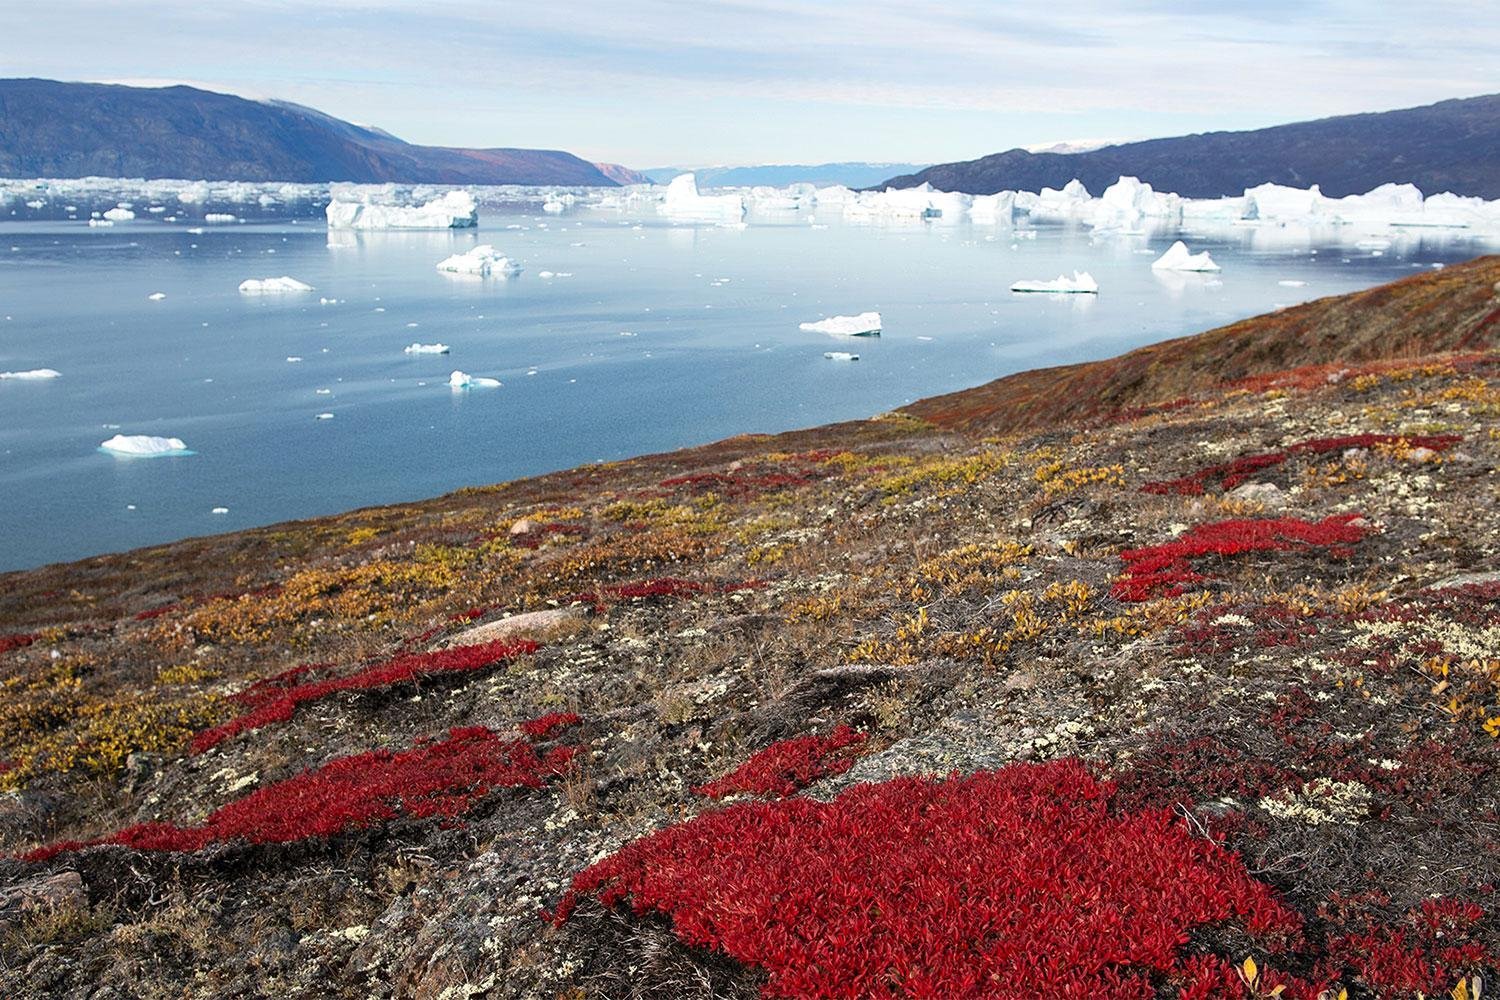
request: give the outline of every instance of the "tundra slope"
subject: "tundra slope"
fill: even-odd
[[[1496,971],[1500,588],[1496,466],[1500,463],[1499,258],[1486,258],[1356,295],[1321,301],[1107,362],[1016,377],[891,415],[462,491],[434,500],[186,542],[0,577],[0,847],[0,985],[17,997],[286,995],[440,997],[984,995],[1247,996],[1429,996]],[[996,858],[1027,877],[993,880]]]

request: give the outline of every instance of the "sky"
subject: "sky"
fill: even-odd
[[[1385,0],[1059,3],[1018,0],[795,2],[788,0],[568,0],[543,4],[492,0],[5,0],[0,40],[0,75],[152,84],[183,82],[249,96],[288,99],[425,144],[554,148],[633,167],[846,161],[942,163],[1020,146],[1075,140],[1137,138],[1255,127],[1344,113],[1383,110],[1500,91],[1500,5],[1491,0],[1389,3]]]

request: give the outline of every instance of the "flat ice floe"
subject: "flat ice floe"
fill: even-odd
[[[33,370],[0,372],[0,380],[35,381],[55,379],[62,375],[59,371],[48,368],[42,368]]]
[[[1152,264],[1152,269],[1201,272],[1219,272],[1221,268],[1206,250],[1196,254],[1191,253],[1183,241],[1179,240],[1172,244],[1166,252]]]
[[[123,457],[154,457],[192,454],[181,438],[143,435],[117,435],[100,444],[101,450]]]
[[[454,190],[419,205],[398,205],[334,199],[327,207],[325,214],[329,228],[374,230],[389,229],[442,229],[475,227],[478,222],[478,207],[475,198],[468,191]]]
[[[241,294],[275,294],[305,292],[312,291],[314,287],[289,276],[280,276],[261,279],[247,279],[238,286]]]
[[[856,361],[860,359],[859,355],[851,352],[825,352],[823,356],[826,359],[837,361],[849,362]]]
[[[800,330],[839,336],[878,336],[882,330],[882,321],[880,313],[872,311],[850,316],[833,316],[814,322],[805,322],[798,325]]]
[[[449,353],[450,349],[448,345],[440,343],[426,344],[415,342],[404,348],[404,353],[415,355],[439,355]]]
[[[485,244],[474,247],[466,252],[452,255],[437,263],[435,269],[447,273],[477,276],[499,275],[508,277],[519,275],[522,269],[520,265],[506,256],[497,252],[492,245]]]
[[[451,389],[460,390],[475,388],[489,388],[500,387],[502,383],[498,379],[472,376],[460,370],[453,370],[447,383]]]
[[[1052,281],[1024,280],[1010,285],[1010,291],[1014,293],[1092,294],[1097,294],[1099,290],[1098,282],[1087,272],[1075,271],[1072,278],[1062,275]]]

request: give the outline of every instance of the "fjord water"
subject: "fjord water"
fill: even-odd
[[[0,371],[54,367],[63,377],[40,382],[0,381],[0,571],[180,538],[437,494],[455,488],[699,443],[743,432],[769,432],[865,416],[1030,367],[1100,358],[1307,299],[1359,289],[1483,251],[1484,247],[1451,234],[1403,235],[1379,253],[1338,232],[1228,228],[1185,235],[1194,251],[1211,250],[1223,274],[1161,274],[1149,266],[1179,233],[1099,237],[1079,228],[1040,228],[1032,239],[980,224],[842,225],[837,217],[754,219],[747,228],[684,226],[597,208],[546,217],[533,205],[485,209],[479,231],[330,233],[314,218],[202,228],[147,220],[91,230],[78,221],[0,222]],[[486,242],[525,265],[520,277],[483,279],[439,274],[435,261]],[[183,437],[194,455],[120,460],[96,449],[116,433]],[[842,340],[798,330],[799,322],[866,310],[883,313],[884,336]],[[1099,296],[1020,296],[1007,291],[1015,280],[1048,277],[1089,269],[1102,286]],[[315,286],[311,293],[246,297],[240,281],[286,274]],[[502,379],[503,387],[452,392],[446,384],[451,369]],[[451,355],[406,355],[405,344],[450,344]],[[830,349],[859,353],[856,363],[825,360]]]

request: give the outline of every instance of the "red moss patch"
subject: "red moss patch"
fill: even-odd
[[[811,735],[779,741],[754,754],[737,769],[711,782],[695,787],[693,792],[716,799],[738,794],[785,797],[824,777],[843,773],[852,766],[867,736],[841,724],[827,736]]]
[[[236,735],[277,722],[289,721],[300,704],[317,701],[343,691],[367,691],[438,676],[473,672],[536,651],[539,644],[530,641],[510,642],[502,640],[490,643],[401,656],[363,668],[352,675],[277,687],[273,678],[270,685],[253,695],[254,685],[247,693],[251,710],[220,725],[200,732],[192,739],[192,753],[201,753]],[[298,668],[279,677],[286,678],[310,667]]]
[[[30,634],[9,634],[0,636],[0,654],[5,653],[28,646],[36,641],[37,636]]]
[[[517,787],[539,788],[564,770],[578,748],[557,746],[542,755],[526,740],[505,739],[485,727],[454,728],[444,739],[418,741],[411,749],[397,753],[381,750],[344,757],[257,790],[212,812],[201,826],[183,827],[168,823],[137,824],[91,842],[65,841],[45,846],[23,856],[23,860],[40,862],[81,847],[112,844],[148,851],[196,852],[213,843],[243,841],[255,844],[284,843],[363,829],[401,817],[457,817],[495,789]]]
[[[1255,519],[1232,519],[1198,526],[1168,543],[1123,551],[1120,555],[1126,571],[1112,586],[1112,595],[1123,601],[1138,602],[1161,596],[1174,596],[1185,592],[1188,586],[1209,579],[1194,569],[1193,560],[1212,556],[1229,557],[1254,552],[1291,551],[1322,548],[1337,556],[1347,554],[1347,547],[1365,537],[1368,529],[1354,522],[1364,520],[1360,514],[1343,514],[1312,522],[1297,518]]]
[[[576,875],[554,918],[565,921],[583,895],[670,917],[674,932],[685,944],[716,950],[769,973],[764,994],[775,997],[995,997],[1085,996],[1152,999],[1162,983],[1192,986],[1222,978],[1225,962],[1186,955],[1184,945],[1195,931],[1232,924],[1274,950],[1297,939],[1301,920],[1247,872],[1237,856],[1190,832],[1165,809],[1110,815],[1110,784],[1098,781],[1077,761],[1055,761],[946,780],[907,778],[852,788],[828,804],[801,798],[730,806],[647,836]]]

